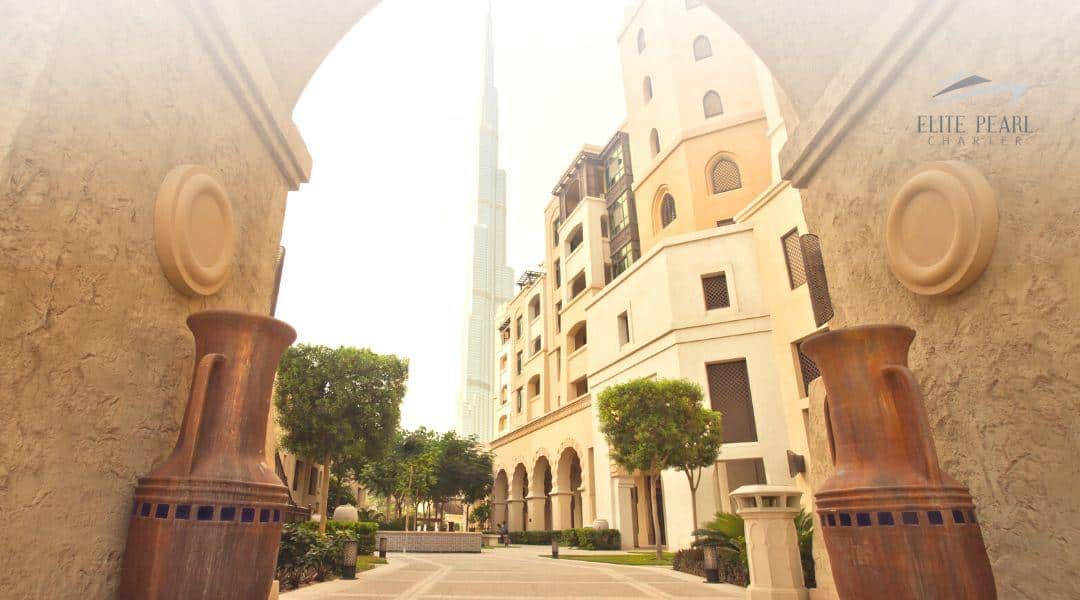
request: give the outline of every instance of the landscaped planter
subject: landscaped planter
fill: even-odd
[[[380,539],[386,538],[386,550],[390,552],[419,552],[442,553],[480,553],[482,545],[482,534],[474,532],[377,531],[376,536],[376,548]]]

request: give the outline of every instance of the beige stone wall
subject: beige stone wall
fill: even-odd
[[[1073,597],[1080,568],[1080,513],[1074,496],[1080,470],[1075,458],[1080,448],[1080,346],[1080,285],[1077,183],[1080,89],[1076,84],[1076,58],[1080,53],[1080,6],[1051,2],[1039,6],[994,2],[960,2],[916,46],[910,61],[900,67],[861,117],[842,121],[843,137],[806,184],[804,209],[810,230],[820,235],[836,314],[832,327],[869,323],[902,323],[918,330],[909,361],[922,386],[943,469],[972,489],[1001,598]],[[890,273],[884,257],[883,220],[891,196],[920,162],[946,159],[962,159],[982,172],[997,194],[1000,222],[996,249],[984,274],[969,289],[953,297],[920,297],[908,291]],[[916,115],[942,112],[968,114],[1027,114],[1036,133],[1021,146],[930,145],[915,131]],[[1005,92],[934,104],[931,99],[943,80],[968,71],[999,81],[1033,86],[1014,106]]]
[[[172,3],[54,3],[33,4],[50,19],[29,21],[0,38],[4,54],[23,76],[1,79],[5,133],[0,175],[0,383],[5,410],[0,415],[0,510],[10,551],[0,556],[0,595],[15,598],[108,598],[117,584],[135,481],[172,449],[188,392],[194,342],[183,321],[192,311],[222,307],[267,313],[287,190],[271,158],[186,18]],[[181,163],[200,163],[217,171],[230,194],[239,231],[239,248],[231,278],[217,296],[192,301],[176,292],[164,278],[154,249],[153,220],[155,193],[168,170]]]

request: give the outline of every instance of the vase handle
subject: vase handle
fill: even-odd
[[[906,446],[909,456],[917,466],[921,461],[922,470],[931,482],[941,483],[942,479],[934,442],[923,402],[923,397],[914,374],[906,365],[885,365],[881,370],[887,391],[894,409],[900,420],[900,426],[915,434],[908,437]]]
[[[203,355],[197,364],[192,384],[191,392],[177,446],[184,465],[185,472],[190,476],[193,466],[194,456],[198,441],[205,404],[211,376],[218,366],[226,360],[225,355],[214,353]]]

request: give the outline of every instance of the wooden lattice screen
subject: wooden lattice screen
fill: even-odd
[[[721,274],[703,278],[703,286],[706,308],[708,310],[720,308],[729,307],[730,303],[728,288],[725,274]]]
[[[734,361],[707,365],[707,375],[711,405],[712,409],[721,412],[723,416],[724,442],[729,443],[757,441],[756,428],[746,360]]]

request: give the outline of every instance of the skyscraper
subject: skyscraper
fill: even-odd
[[[494,349],[495,340],[494,323],[496,308],[511,298],[513,290],[513,271],[506,264],[506,173],[498,166],[498,95],[494,85],[493,30],[490,7],[487,15],[484,85],[479,140],[477,216],[473,231],[473,255],[463,378],[458,410],[458,432],[463,435],[477,435],[481,441],[490,440],[493,434],[492,402]]]

